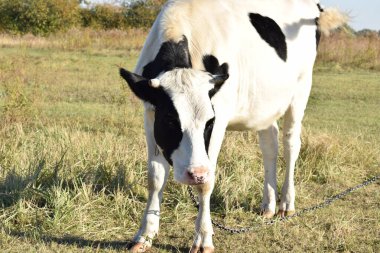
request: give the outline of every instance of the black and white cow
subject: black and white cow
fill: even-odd
[[[190,252],[214,252],[212,239],[213,231],[210,215],[210,196],[214,186],[216,163],[226,129],[241,130],[257,129],[264,162],[265,176],[262,205],[263,215],[269,217],[275,216],[277,199],[276,166],[278,147],[278,129],[276,121],[284,115],[283,137],[284,155],[286,162],[286,177],[280,196],[279,215],[284,216],[295,211],[294,167],[299,153],[301,124],[312,83],[312,71],[321,31],[327,32],[345,22],[345,16],[332,9],[323,11],[317,0],[173,0],[166,3],[150,31],[134,73],[120,68],[120,75],[126,80],[134,94],[145,102],[145,127],[148,152],[148,168],[149,198],[140,229],[135,237],[131,252],[143,252],[151,246],[152,239],[158,233],[160,205],[164,186],[168,177],[170,164],[174,169],[174,178],[178,182],[195,186],[198,191],[200,205],[196,225],[194,242]]]

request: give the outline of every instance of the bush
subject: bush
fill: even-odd
[[[0,26],[2,30],[13,33],[32,33],[36,35],[44,35],[62,30],[66,30],[79,22],[79,5],[77,0],[15,0],[11,1],[5,0],[0,0]]]
[[[139,0],[130,5],[126,10],[125,14],[127,21],[127,22],[130,27],[151,27],[159,12],[164,1],[160,0],[149,0],[147,1]]]
[[[82,26],[87,27],[91,27],[105,29],[122,29],[128,27],[124,13],[123,9],[124,8],[108,4],[100,4],[90,9],[81,9]]]
[[[74,26],[79,25],[86,27],[90,27],[104,29],[125,29],[131,27],[146,28],[152,25],[162,5],[166,1],[162,0],[140,0],[128,2],[124,1],[122,6],[118,6],[109,4],[99,4],[89,8],[80,8],[80,0],[74,0],[0,0],[0,31],[16,34],[20,34],[31,33],[35,35],[45,35],[59,31],[64,31]]]

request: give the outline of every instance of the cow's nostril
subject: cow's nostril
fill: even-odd
[[[206,182],[209,172],[208,168],[204,166],[201,166],[197,167],[193,167],[189,170],[187,172],[188,176],[196,183],[198,184],[202,184]]]

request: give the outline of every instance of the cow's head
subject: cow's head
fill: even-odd
[[[225,63],[220,65],[215,57],[210,56],[204,61],[206,69],[212,69],[212,73],[205,71],[197,70],[189,68],[177,68],[161,73],[156,79],[148,79],[144,77],[130,72],[124,69],[120,69],[121,76],[126,80],[134,94],[139,98],[153,105],[155,109],[154,134],[155,140],[164,157],[174,168],[174,176],[176,181],[187,184],[202,184],[207,182],[210,178],[214,176],[214,165],[211,164],[208,155],[208,147],[215,117],[211,99],[218,91],[228,78],[228,65]]]

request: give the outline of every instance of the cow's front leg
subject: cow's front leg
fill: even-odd
[[[278,197],[277,193],[276,170],[277,159],[278,149],[278,130],[277,123],[275,123],[268,128],[264,130],[259,131],[259,137],[260,147],[263,155],[265,175],[263,193],[262,210],[264,218],[272,218],[275,214],[276,202]]]
[[[211,221],[210,208],[210,199],[212,191],[214,187],[214,176],[208,183],[196,186],[195,187],[198,192],[199,206],[198,215],[196,221],[195,233],[195,237],[193,245],[189,253],[195,253],[199,252],[206,253],[210,253],[214,252],[214,246],[212,240],[213,233],[213,229]]]
[[[133,240],[134,244],[130,249],[131,252],[144,252],[151,247],[153,238],[157,234],[159,229],[160,207],[162,199],[164,187],[169,175],[169,164],[158,149],[153,133],[154,115],[154,111],[147,109],[145,112],[145,128],[148,153],[148,188],[149,194],[147,203],[139,231],[138,231]]]
[[[153,238],[157,235],[159,228],[160,209],[160,205],[162,200],[163,190],[167,180],[169,173],[169,165],[160,154],[155,159],[149,162],[148,179],[148,185],[149,195],[146,207],[141,224],[140,228],[138,232],[134,238],[134,244],[129,251],[134,252],[144,252],[152,246],[152,242]]]

